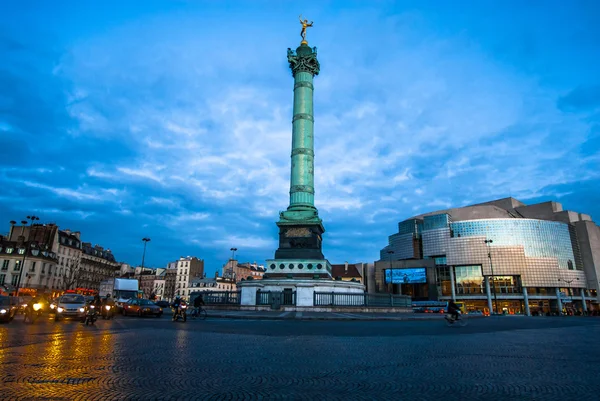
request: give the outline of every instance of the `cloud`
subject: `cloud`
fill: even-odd
[[[559,98],[557,102],[557,107],[561,110],[569,112],[576,111],[587,111],[600,108],[600,85],[583,85],[585,86],[580,86],[574,89],[567,94]]]
[[[0,74],[0,148],[8,150],[0,160],[0,182],[3,186],[0,213],[6,218],[40,209],[49,218],[76,228],[110,248],[123,260],[138,263],[141,237],[153,237],[147,253],[150,262],[160,266],[184,253],[205,257],[209,271],[220,267],[232,245],[240,248],[240,259],[263,260],[272,256],[276,246],[278,212],[288,207],[293,83],[284,52],[296,42],[297,32],[286,12],[274,8],[269,16],[245,5],[232,10],[217,6],[208,8],[192,3],[115,9],[110,19],[86,4],[40,23],[35,17],[44,11],[22,12],[17,25],[10,23],[0,32],[0,52],[5,62]],[[541,11],[522,4],[517,11],[478,5],[458,14],[450,5],[427,6],[341,7],[333,3],[311,7],[319,24],[310,40],[318,46],[322,72],[315,79],[315,201],[328,230],[324,245],[332,260],[372,261],[397,227],[397,222],[414,214],[513,195],[524,199],[561,198],[569,208],[594,214],[598,207],[584,200],[598,194],[597,187],[585,185],[598,179],[599,126],[597,74],[598,25],[570,4]],[[361,19],[361,30],[339,29]],[[369,237],[359,248],[354,243],[361,234]],[[555,29],[558,15],[561,29]]]

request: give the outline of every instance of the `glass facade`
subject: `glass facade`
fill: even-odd
[[[485,285],[484,278],[482,274],[481,266],[460,266],[454,268],[455,272],[456,294],[485,294]]]
[[[526,257],[545,258],[557,258],[560,269],[569,269],[569,266],[576,266],[569,226],[561,222],[527,219],[483,219],[479,220],[462,221],[451,223],[452,232],[454,237],[482,236],[493,240],[493,246],[523,246]],[[583,269],[580,265],[578,270]]]
[[[443,228],[448,228],[452,220],[450,214],[438,214],[436,215],[431,215],[423,217],[423,231],[438,229]]]

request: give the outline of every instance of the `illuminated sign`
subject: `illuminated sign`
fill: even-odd
[[[385,283],[388,284],[390,283],[390,276],[391,278],[391,283],[396,284],[405,284],[426,283],[427,281],[425,268],[405,268],[401,269],[385,269]]]

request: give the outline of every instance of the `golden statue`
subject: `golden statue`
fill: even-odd
[[[307,19],[303,20],[301,14],[299,17],[301,25],[302,25],[302,29],[300,34],[303,40],[302,39],[301,44],[308,44],[308,42],[306,40],[306,29],[313,26],[313,22],[312,20],[309,24]]]

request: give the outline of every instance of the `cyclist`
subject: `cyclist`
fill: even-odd
[[[448,304],[448,312],[452,317],[453,320],[458,320],[459,318],[460,307],[452,300],[450,300]]]
[[[198,295],[194,300],[195,313],[197,316],[199,312],[201,307],[205,304],[203,298],[202,294],[198,294]]]

